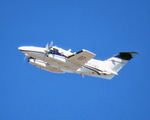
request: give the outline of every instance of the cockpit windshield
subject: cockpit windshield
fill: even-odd
[[[54,48],[53,47],[53,51],[58,52],[59,52],[58,49]]]

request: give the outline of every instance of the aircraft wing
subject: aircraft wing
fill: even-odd
[[[67,59],[68,61],[78,65],[82,66],[88,61],[94,57],[96,56],[96,55],[88,51],[83,49],[83,50],[80,51],[73,54],[67,57],[69,58]]]

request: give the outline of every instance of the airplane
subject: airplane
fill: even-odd
[[[118,75],[119,70],[130,60],[138,54],[137,52],[121,52],[105,60],[100,60],[92,59],[97,55],[87,50],[83,49],[78,52],[73,53],[72,54],[71,49],[67,50],[65,50],[56,46],[53,46],[53,41],[52,41],[49,46],[48,44],[44,47],[24,46],[19,47],[18,49],[25,54],[25,55],[28,59],[28,62],[33,65],[40,68],[50,72],[59,73],[74,73],[81,74],[83,78],[85,74],[86,75],[87,75],[95,77],[102,78],[110,80],[116,75]]]

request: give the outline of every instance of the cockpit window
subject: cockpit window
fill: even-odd
[[[56,52],[58,52],[58,50],[54,48],[52,49]]]

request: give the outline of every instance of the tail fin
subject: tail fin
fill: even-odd
[[[117,72],[130,60],[137,55],[139,54],[136,52],[120,52],[120,53],[110,58],[105,60],[104,62],[106,62],[106,63],[111,70]]]

